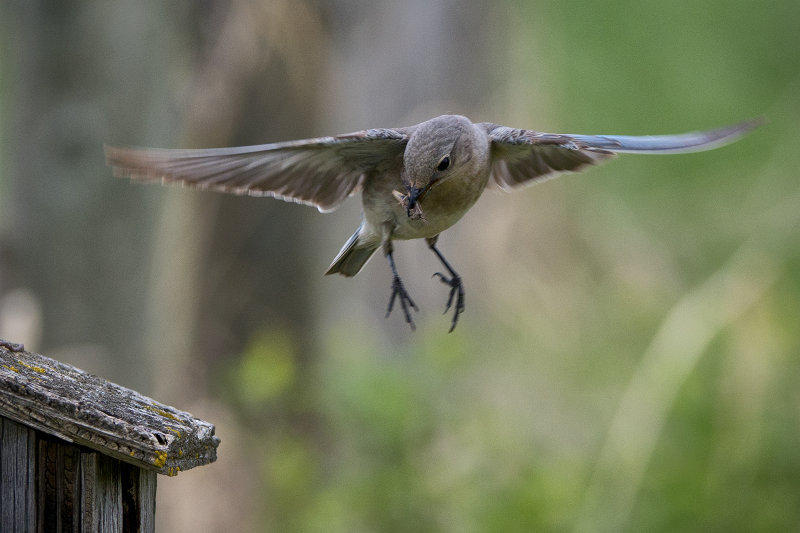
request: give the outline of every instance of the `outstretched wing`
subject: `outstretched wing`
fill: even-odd
[[[209,149],[164,149],[105,147],[106,163],[114,168],[114,175],[144,181],[160,181],[164,183],[180,183],[190,187],[244,195],[269,196],[315,206],[322,212],[333,210],[348,196],[358,191],[365,175],[375,168],[400,167],[408,133],[401,129],[371,129],[349,134],[253,146]]]
[[[597,164],[612,157],[617,153],[670,154],[709,150],[733,142],[762,123],[763,119],[755,119],[734,125],[706,131],[674,135],[639,136],[555,134],[516,129],[487,123],[481,124],[486,128],[491,142],[492,158],[492,181],[502,189],[510,189],[533,184],[565,172],[579,171],[588,165]]]

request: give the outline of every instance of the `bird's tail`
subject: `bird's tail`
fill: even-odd
[[[374,253],[381,246],[379,244],[359,242],[359,237],[361,230],[360,226],[344,245],[333,261],[329,268],[325,274],[328,275],[336,273],[349,277],[355,276],[363,267]]]

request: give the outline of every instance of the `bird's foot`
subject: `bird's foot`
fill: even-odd
[[[453,273],[451,277],[446,276],[440,272],[436,272],[433,276],[438,278],[446,285],[450,286],[450,291],[444,313],[448,312],[455,301],[454,311],[450,329],[448,333],[453,331],[456,326],[459,317],[465,308],[464,300],[465,294],[463,285],[461,278],[458,274]]]
[[[395,275],[392,282],[392,292],[386,314],[387,319],[393,309],[395,299],[398,299],[406,321],[413,331],[415,327],[411,314],[411,308],[418,312],[418,308],[405,289],[399,276]]]

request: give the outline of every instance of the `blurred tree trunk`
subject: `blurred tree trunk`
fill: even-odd
[[[37,349],[141,390],[147,388],[150,370],[139,363],[143,322],[141,280],[137,267],[147,255],[150,227],[146,212],[154,203],[152,195],[120,194],[122,182],[113,181],[103,163],[102,144],[116,138],[141,138],[144,131],[168,131],[163,122],[170,116],[162,95],[167,78],[161,76],[169,57],[158,51],[172,48],[171,33],[165,30],[168,8],[154,4],[146,11],[129,4],[26,1],[3,2],[1,6],[3,113],[2,169],[4,186],[3,217],[2,291],[26,295],[30,312],[16,307],[9,311],[17,321],[40,322],[40,334],[22,340]],[[141,39],[142,27],[150,29],[152,39]]]
[[[176,374],[165,372],[158,374],[156,388],[162,395],[192,396],[198,381],[205,382],[204,372],[224,368],[219,359],[237,355],[256,332],[275,329],[286,330],[301,348],[297,354],[308,359],[313,348],[304,344],[311,327],[303,227],[316,212],[264,199],[244,198],[181,190],[171,191],[161,215],[152,266],[146,338],[151,345],[144,351],[177,361]],[[264,143],[312,132],[318,81],[313,63],[320,54],[321,37],[312,12],[297,3],[244,1],[197,10],[197,73],[188,90],[180,146],[205,147]],[[299,26],[309,30],[301,36],[284,31]],[[188,369],[191,380],[180,378]],[[179,392],[180,382],[189,387]],[[163,359],[156,355],[154,367]]]
[[[166,531],[189,520],[203,530],[210,524],[241,523],[239,495],[243,489],[251,499],[261,492],[259,483],[244,487],[237,468],[250,468],[285,435],[295,435],[312,455],[319,455],[320,427],[314,411],[310,378],[317,352],[313,340],[313,305],[305,228],[317,211],[267,199],[234,197],[193,191],[171,190],[161,214],[151,268],[145,337],[149,343],[144,353],[153,354],[152,367],[162,369],[156,376],[157,397],[181,405],[204,400],[211,387],[229,401],[248,401],[227,389],[240,387],[230,376],[237,375],[242,353],[264,338],[288,339],[292,379],[265,402],[240,415],[242,428],[225,421],[232,444],[241,438],[248,443],[236,450],[238,467],[205,479],[205,490],[212,484],[227,486],[225,508],[237,511],[213,515],[197,514],[198,484],[175,486],[161,497],[176,512],[159,520]],[[263,143],[316,134],[314,127],[322,37],[316,13],[303,2],[292,1],[216,3],[214,10],[198,9],[195,14],[197,58],[187,96],[180,146],[205,147]],[[263,501],[255,501],[255,509],[263,509]],[[268,492],[271,480],[261,480]]]

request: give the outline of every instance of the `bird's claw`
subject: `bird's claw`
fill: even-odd
[[[464,297],[465,294],[463,284],[459,275],[453,274],[450,278],[441,273],[437,272],[432,277],[437,277],[446,285],[450,286],[450,291],[446,305],[445,314],[449,311],[455,299],[454,312],[450,328],[447,333],[452,332],[456,326],[460,314],[465,310]]]
[[[415,325],[412,318],[410,310],[412,308],[417,312],[418,308],[405,289],[399,276],[394,276],[392,283],[392,292],[386,314],[387,319],[393,309],[395,299],[398,299],[406,321],[408,323],[412,330],[415,330]]]

